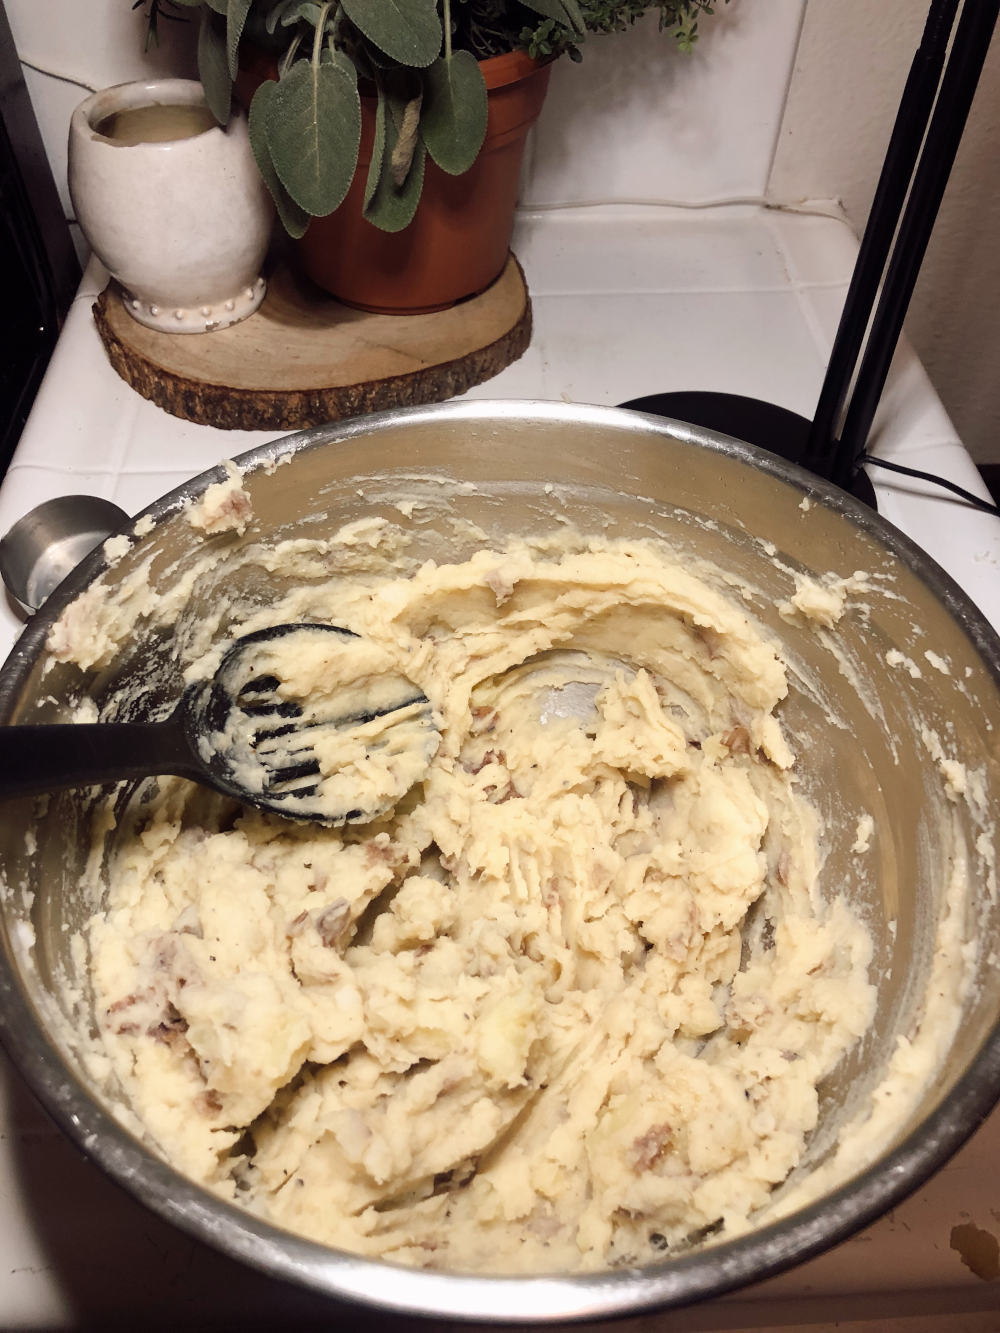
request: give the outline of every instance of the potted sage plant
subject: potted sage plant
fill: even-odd
[[[339,299],[369,309],[413,312],[442,307],[489,286],[507,262],[524,142],[545,98],[552,59],[564,55],[577,62],[589,34],[622,31],[648,10],[658,12],[660,28],[680,50],[689,51],[697,39],[699,18],[714,11],[711,0],[368,0],[135,0],[147,13],[147,41],[155,41],[162,19],[198,18],[198,65],[208,104],[220,123],[226,124],[234,95],[247,106],[254,155],[288,233],[299,240],[307,274]]]

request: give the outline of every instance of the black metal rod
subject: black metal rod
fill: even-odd
[[[961,138],[1000,9],[1000,0],[965,0],[939,92],[870,331],[835,454],[832,480],[843,485],[858,469],[927,246]]]
[[[910,67],[861,243],[802,460],[804,466],[822,475],[829,475],[840,418],[857,365],[889,254],[940,83],[948,43],[959,0],[931,0],[921,40]]]

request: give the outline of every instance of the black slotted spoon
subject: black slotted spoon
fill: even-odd
[[[266,812],[333,826],[370,821],[389,812],[425,772],[441,741],[433,709],[425,694],[408,678],[394,671],[366,674],[332,692],[300,699],[286,697],[270,661],[262,672],[261,661],[278,641],[285,652],[315,647],[315,634],[333,634],[347,648],[364,643],[354,632],[327,624],[282,624],[243,636],[230,645],[213,677],[188,687],[167,720],[148,722],[17,725],[0,728],[0,799],[158,775],[185,777]],[[319,756],[324,745],[346,743],[379,770],[381,784],[325,772]]]

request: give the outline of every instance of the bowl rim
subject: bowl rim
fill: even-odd
[[[0,1041],[48,1113],[79,1148],[141,1203],[188,1234],[268,1274],[325,1295],[392,1312],[490,1323],[573,1322],[686,1306],[778,1274],[850,1237],[912,1193],[962,1146],[1000,1100],[1000,1018],[947,1095],[921,1125],[862,1172],[817,1202],[736,1238],[639,1267],[576,1275],[484,1276],[416,1269],[335,1250],[285,1231],[211,1194],[162,1161],[99,1104],[52,1044],[22,988],[7,948],[0,952]],[[233,457],[241,472],[272,467],[285,456],[411,423],[432,423],[445,419],[573,422],[659,436],[733,459],[764,472],[846,518],[889,550],[928,585],[972,642],[1000,692],[1000,637],[961,587],[930,556],[884,518],[836,486],[775,455],[719,432],[633,410],[526,400],[478,399],[394,410],[283,435]],[[74,570],[31,619],[0,672],[0,726],[9,719],[21,684],[60,612],[108,565],[99,547]],[[228,475],[222,462],[158,498],[134,519],[164,520]]]

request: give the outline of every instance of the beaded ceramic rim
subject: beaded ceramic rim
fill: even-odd
[[[224,300],[192,307],[171,307],[145,301],[131,292],[121,288],[120,295],[123,306],[131,317],[148,328],[167,333],[201,334],[226,328],[252,315],[260,306],[266,294],[265,278],[257,277],[252,284],[241,288],[235,295]]]

